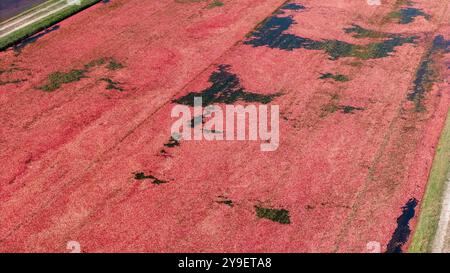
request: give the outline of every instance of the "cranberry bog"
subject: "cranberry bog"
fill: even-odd
[[[406,252],[415,230],[435,151],[449,108],[448,68],[450,60],[450,25],[447,1],[413,1],[388,0],[375,7],[362,0],[313,1],[257,0],[164,0],[158,1],[113,0],[101,2],[43,31],[0,53],[0,252],[65,252],[68,241],[78,241],[83,252],[364,252],[378,248],[384,252]],[[171,109],[178,104],[191,105],[189,100],[194,93],[208,99],[209,104],[225,104],[216,98],[223,94],[233,94],[227,103],[280,105],[280,145],[275,152],[260,152],[260,143],[252,141],[177,141],[171,138]]]

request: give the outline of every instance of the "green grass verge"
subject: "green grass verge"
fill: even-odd
[[[422,253],[431,252],[434,238],[438,226],[442,203],[442,198],[446,187],[450,166],[450,110],[447,116],[447,120],[437,148],[426,190],[422,203],[421,210],[418,223],[408,251],[414,253]]]
[[[0,51],[4,50],[37,33],[71,16],[101,1],[102,0],[82,0],[80,5],[73,5],[66,8],[41,20],[38,21],[33,24],[24,27],[0,39]]]
[[[207,7],[208,9],[212,9],[216,7],[220,7],[224,6],[224,3],[218,0],[215,0],[209,4],[208,5]]]

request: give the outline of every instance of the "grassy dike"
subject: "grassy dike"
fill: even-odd
[[[432,252],[434,238],[437,230],[441,211],[443,195],[445,191],[448,179],[448,175],[450,170],[450,112],[449,110],[447,117],[446,123],[438,145],[433,163],[421,209],[418,223],[410,246],[407,252],[418,253]]]
[[[0,51],[4,50],[37,33],[85,9],[101,1],[102,0],[81,0],[81,5],[72,5],[65,8],[38,21],[32,24],[19,29],[4,37],[0,38]],[[43,6],[56,1],[51,0],[36,7],[32,8],[32,10],[36,10]],[[15,17],[16,18],[27,14],[31,11],[27,11]]]

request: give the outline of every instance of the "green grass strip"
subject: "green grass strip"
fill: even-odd
[[[50,15],[30,25],[28,25],[0,39],[0,51],[4,50],[18,43],[22,40],[27,38],[57,23],[101,1],[102,0],[82,0],[80,5],[72,5],[65,8],[56,13]]]
[[[431,252],[435,235],[437,230],[443,201],[442,199],[445,191],[448,179],[448,175],[450,170],[450,112],[449,110],[447,117],[446,123],[437,148],[426,190],[422,203],[421,210],[418,223],[408,251],[414,253],[424,253]]]

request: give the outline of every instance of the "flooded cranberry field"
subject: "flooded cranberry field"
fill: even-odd
[[[385,0],[378,6],[355,0],[318,1],[252,0],[162,0],[158,1],[112,0],[101,2],[5,51],[0,53],[0,201],[0,251],[29,251],[64,252],[68,241],[77,241],[86,252],[366,252],[369,243],[378,242],[383,252],[406,252],[415,229],[435,150],[450,104],[450,91],[448,83],[450,56],[450,26],[446,0]],[[176,106],[193,107],[195,97],[202,97],[204,105],[279,106],[279,147],[275,151],[261,152],[260,143],[253,141],[188,141],[175,139],[171,133],[171,111]],[[190,125],[193,129],[209,121],[202,114],[193,118]]]

